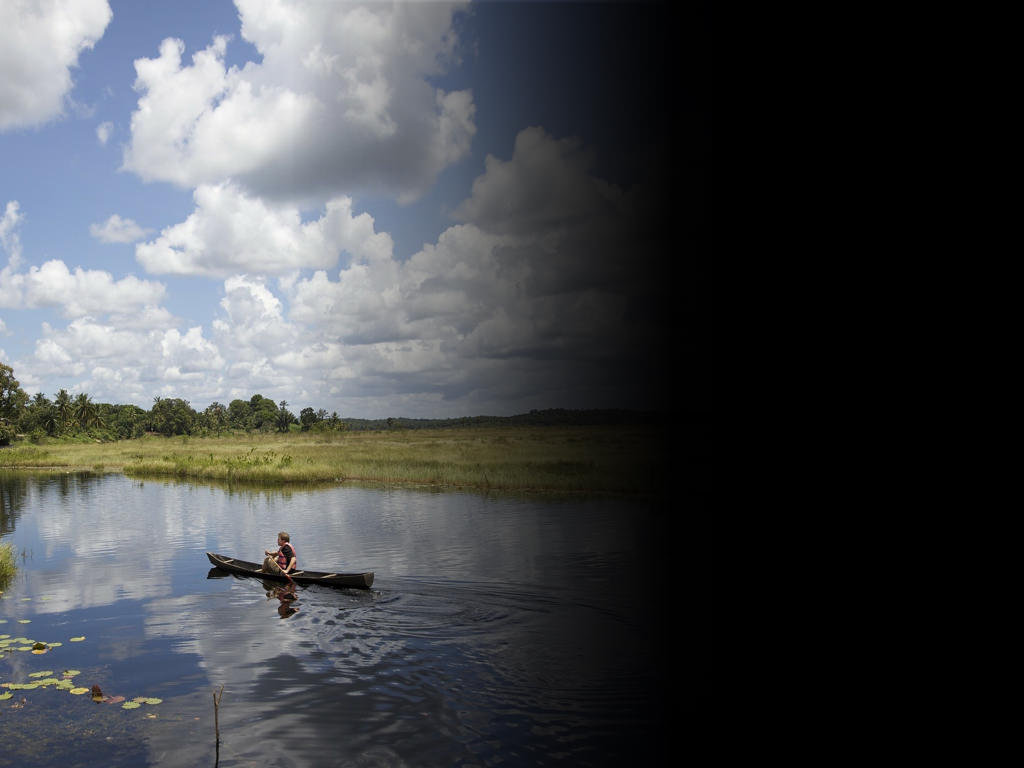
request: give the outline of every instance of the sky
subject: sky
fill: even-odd
[[[182,397],[196,409],[254,395],[356,418],[510,415],[543,408],[692,408],[710,405],[709,305],[710,40],[699,9],[672,16],[657,2],[340,2],[336,0],[45,0],[0,0],[0,356],[28,394],[87,393],[95,401],[151,407],[155,397]]]

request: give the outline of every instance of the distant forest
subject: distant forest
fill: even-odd
[[[21,388],[10,366],[0,363],[0,446],[18,438],[38,442],[48,438],[110,440],[139,438],[148,434],[210,436],[231,432],[348,431],[455,428],[503,426],[614,425],[657,423],[661,418],[655,412],[620,409],[595,409],[591,410],[547,409],[511,416],[479,416],[439,419],[418,419],[399,417],[368,419],[345,417],[307,406],[294,415],[284,400],[278,403],[257,393],[247,400],[237,399],[226,405],[215,402],[198,412],[184,399],[155,397],[152,409],[146,410],[135,405],[95,403],[86,392],[72,396],[62,388],[51,399],[41,392],[30,397]]]

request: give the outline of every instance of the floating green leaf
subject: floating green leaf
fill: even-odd
[[[85,636],[78,636],[80,637],[75,637],[69,638],[70,643],[71,642],[81,642],[85,640]]]
[[[63,675],[65,677],[72,677],[82,673],[78,670],[71,669],[73,670],[64,670]]]
[[[151,705],[156,705],[162,703],[163,700],[159,698],[145,697],[135,697],[133,701],[140,704],[144,703]]]
[[[29,677],[36,678],[41,677],[45,677],[50,676],[54,674],[50,669],[45,671],[40,671],[29,674]]]
[[[13,693],[7,692],[6,693],[0,694],[0,701],[7,700],[13,697]]]
[[[87,693],[89,693],[90,689],[86,687],[80,687],[76,688],[72,688],[70,691],[71,694],[76,695],[81,695]]]
[[[26,624],[31,623],[31,620],[27,619],[22,619],[17,621],[21,624]]]
[[[133,709],[138,708],[141,706],[138,702],[131,701],[125,702],[122,706],[123,709]]]

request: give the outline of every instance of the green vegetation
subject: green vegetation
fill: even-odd
[[[10,543],[0,542],[0,593],[5,588],[14,575],[16,570],[15,557],[13,547]]]
[[[663,481],[670,468],[659,428],[650,424],[528,427],[509,426],[400,429],[338,433],[274,433],[201,438],[157,437],[101,443],[62,442],[43,445],[21,444],[0,451],[0,467],[40,470],[122,472],[135,477],[173,477],[183,479],[265,484],[363,482],[524,491],[549,491],[646,494]]]
[[[119,472],[138,477],[171,477],[194,480],[265,484],[363,482],[488,489],[647,494],[671,473],[664,428],[653,413],[612,410],[578,411],[554,409],[507,417],[480,416],[452,419],[350,419],[306,406],[296,418],[284,400],[277,404],[259,394],[224,405],[215,402],[198,413],[183,399],[156,397],[149,412],[135,405],[96,404],[86,392],[73,396],[61,388],[52,401],[40,392],[30,398],[20,387],[10,366],[0,365],[0,468],[67,471]]]

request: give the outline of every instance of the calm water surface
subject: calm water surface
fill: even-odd
[[[0,701],[0,766],[342,766],[609,765],[660,760],[671,718],[665,707],[669,682],[663,651],[669,621],[666,584],[657,563],[667,536],[664,511],[639,501],[528,498],[343,487],[302,491],[246,491],[109,476],[32,476],[0,473],[0,538],[19,552],[19,571],[0,597],[0,636],[61,644],[44,654],[0,649],[0,682],[27,683],[33,672],[79,670],[78,685],[99,685],[107,696],[162,698],[132,711],[46,686]],[[282,529],[291,532],[301,568],[375,571],[372,591],[298,588],[295,600],[257,579],[224,576],[209,567],[206,550],[257,560]],[[215,714],[212,693],[223,685],[223,696]]]

